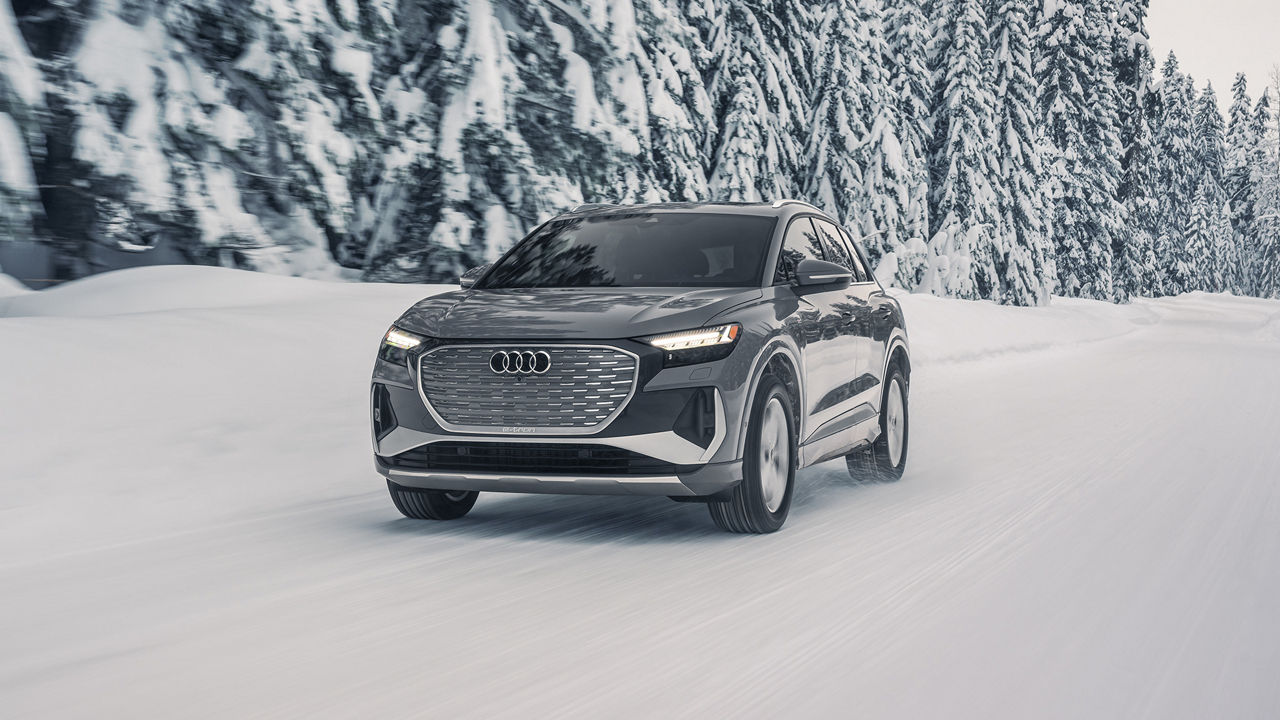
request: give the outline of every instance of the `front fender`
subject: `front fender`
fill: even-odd
[[[741,411],[736,448],[738,458],[744,457],[746,434],[745,430],[759,385],[769,368],[771,361],[780,356],[788,361],[793,372],[797,404],[795,410],[797,417],[797,438],[807,437],[807,399],[799,348],[795,340],[788,334],[779,332],[764,344],[754,360]]]

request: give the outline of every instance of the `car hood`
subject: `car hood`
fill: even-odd
[[[683,288],[607,288],[549,288],[453,291],[424,299],[403,314],[397,324],[406,330],[432,337],[458,339],[617,339],[690,329],[702,326],[720,312],[762,296],[760,288],[710,288],[691,290]]]

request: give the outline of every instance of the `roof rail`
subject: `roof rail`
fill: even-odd
[[[787,204],[796,204],[805,206],[821,212],[821,210],[812,204],[805,201],[795,199],[791,199],[781,199],[772,203],[772,208],[777,209]]]
[[[568,212],[572,213],[587,210],[618,207],[614,204],[610,203],[584,203],[573,207]]]

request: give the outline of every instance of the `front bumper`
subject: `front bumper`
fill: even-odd
[[[680,497],[693,497],[711,495],[735,486],[742,478],[742,461],[703,465],[691,471],[667,475],[530,475],[512,473],[494,473],[406,470],[390,467],[382,457],[375,457],[375,468],[392,482],[403,487],[443,490],[467,490],[501,492],[559,494],[638,495]]]
[[[570,494],[659,495],[678,497],[708,496],[732,487],[742,479],[742,464],[734,449],[740,415],[738,391],[723,389],[704,368],[698,376],[689,377],[696,368],[678,368],[674,373],[648,364],[642,354],[639,387],[619,414],[593,434],[552,434],[517,432],[469,432],[443,427],[417,388],[412,375],[379,359],[372,391],[375,467],[387,480],[405,487],[428,489]]]

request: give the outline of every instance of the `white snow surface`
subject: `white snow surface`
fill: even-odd
[[[31,292],[26,286],[15,278],[0,272],[0,303],[4,303],[4,298],[14,295],[25,294]],[[0,311],[0,315],[4,314]]]
[[[373,352],[387,325],[409,304],[444,287],[328,283],[209,268],[157,267],[103,274],[51,290],[0,297],[0,690],[5,717],[461,717],[1260,718],[1280,716],[1280,460],[1280,302],[1198,294],[1121,306],[1059,299],[1036,310],[904,295],[914,354],[910,462],[898,484],[855,484],[838,461],[801,471],[790,521],[778,535],[745,538],[715,531],[703,507],[656,498],[484,495],[468,518],[438,525],[400,518],[372,467],[367,410]]]

